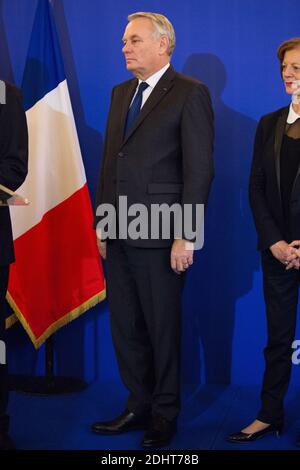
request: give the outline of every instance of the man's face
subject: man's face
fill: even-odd
[[[146,18],[137,18],[128,23],[124,33],[123,40],[124,45],[122,51],[125,57],[127,70],[131,71],[136,76],[142,79],[146,79],[162,67],[161,63],[163,54],[163,47],[162,40],[154,38],[154,28],[151,21]]]

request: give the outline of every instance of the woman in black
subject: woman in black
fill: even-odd
[[[283,42],[278,49],[282,77],[287,94],[292,95],[292,103],[288,106],[280,109],[263,117],[258,124],[255,140],[249,190],[251,207],[258,235],[258,248],[261,252],[262,261],[264,296],[266,305],[268,332],[268,341],[264,352],[266,365],[261,395],[261,408],[255,420],[240,432],[232,434],[226,438],[231,442],[250,442],[271,433],[280,433],[284,423],[284,397],[289,384],[292,362],[292,344],[294,340],[300,275],[299,269],[300,261],[300,124],[300,91],[300,58],[300,37]]]

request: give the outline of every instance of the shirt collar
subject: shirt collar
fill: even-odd
[[[295,112],[292,106],[292,104],[291,102],[289,109],[289,113],[287,119],[287,123],[289,124],[293,124],[296,120],[300,118],[300,115]]]
[[[144,81],[150,86],[148,87],[154,88],[155,86],[166,71],[170,66],[170,63],[168,63],[161,69],[157,72],[152,75],[146,80],[139,80],[139,84],[143,81]]]

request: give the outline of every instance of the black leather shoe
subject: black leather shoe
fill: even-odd
[[[147,448],[155,448],[167,446],[171,441],[176,432],[176,421],[174,420],[170,422],[163,417],[159,415],[154,415],[151,420],[150,424],[145,433],[142,443],[142,447]]]
[[[263,430],[257,432],[251,433],[238,432],[230,435],[226,437],[226,440],[232,443],[243,443],[252,442],[262,438],[266,436],[267,435],[275,433],[278,438],[282,432],[283,425],[274,425],[270,424],[268,427]]]
[[[113,420],[105,422],[97,422],[92,425],[92,431],[99,434],[109,434],[111,435],[125,433],[133,430],[146,429],[149,423],[150,416],[148,415],[139,416],[127,410],[125,410],[121,415]]]

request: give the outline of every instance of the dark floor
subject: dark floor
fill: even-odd
[[[126,395],[121,385],[95,383],[80,393],[67,395],[40,397],[13,392],[10,399],[9,412],[11,416],[11,434],[19,449],[44,450],[91,450],[133,450],[140,449],[142,432],[138,431],[112,437],[95,435],[90,432],[90,426],[94,421],[112,418],[122,411]],[[239,430],[253,419],[259,406],[259,391],[257,387],[220,386],[206,385],[198,387],[185,387],[183,391],[183,406],[178,425],[178,432],[173,442],[167,449],[222,450],[245,449],[297,450],[294,444],[297,435],[300,431],[300,392],[295,389],[290,389],[286,402],[286,425],[283,435],[279,438],[269,436],[252,444],[236,445],[228,443],[223,438],[229,433]]]

